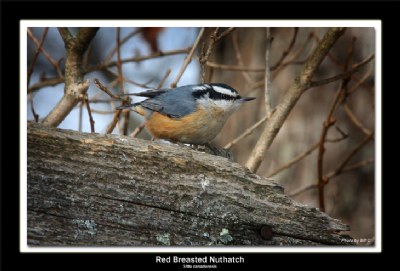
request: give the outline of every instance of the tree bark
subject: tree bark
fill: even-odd
[[[348,226],[311,207],[297,203],[284,194],[282,187],[271,180],[254,174],[244,167],[227,159],[196,151],[187,147],[141,140],[124,136],[81,133],[49,127],[34,123],[28,123],[27,147],[28,231],[28,245],[35,246],[127,246],[160,246],[164,245],[179,246],[215,246],[226,245],[235,246],[330,245],[349,245],[352,238],[338,233],[349,230]]]

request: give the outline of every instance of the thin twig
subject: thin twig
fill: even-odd
[[[124,91],[124,80],[121,61],[121,57],[120,44],[121,46],[120,37],[120,27],[117,27],[116,31],[116,35],[117,53],[117,64],[118,78],[120,89],[120,93],[122,96],[125,92]]]
[[[208,59],[211,54],[213,48],[215,44],[219,27],[216,27],[214,33],[213,32],[210,36],[207,51],[204,42],[203,45],[201,56],[199,59],[200,66],[201,70],[201,82],[204,83],[205,83],[205,64],[207,63]]]
[[[292,49],[295,43],[297,36],[299,28],[297,27],[295,27],[294,30],[294,32],[291,40],[289,44],[288,48],[286,48],[282,54],[280,59],[279,59],[275,65],[271,66],[271,70],[274,70],[278,68],[283,62],[287,56],[288,56]]]
[[[92,109],[92,111],[91,109],[92,113],[104,115],[113,114],[116,112],[114,111],[107,110],[102,110]]]
[[[243,71],[252,72],[265,72],[265,67],[261,68],[250,68],[245,66],[239,65],[234,65],[218,64],[213,62],[207,61],[206,64],[207,66],[219,69],[226,70],[236,71],[245,72]]]
[[[92,116],[92,113],[90,107],[90,103],[88,101],[88,95],[86,94],[84,98],[84,102],[85,102],[88,113],[91,130],[91,133],[95,133],[95,122]]]
[[[29,99],[30,103],[31,111],[33,115],[35,122],[39,122],[39,116],[36,112],[34,108],[33,98],[33,94],[31,92],[29,95]]]
[[[328,181],[328,177],[323,175],[323,162],[325,150],[325,142],[326,138],[329,128],[335,124],[336,120],[333,116],[333,114],[337,108],[340,103],[340,101],[344,99],[347,86],[351,78],[348,77],[343,77],[340,86],[330,107],[326,118],[323,124],[322,130],[320,138],[318,155],[317,160],[318,184],[318,189],[319,207],[322,212],[325,212],[325,208],[324,187]],[[346,73],[353,54],[354,48],[354,39],[351,47],[350,47],[348,55],[345,62],[344,69],[344,73]]]
[[[165,52],[156,52],[146,56],[141,56],[130,58],[120,60],[122,64],[133,62],[140,62],[142,61],[160,57],[173,55],[182,54],[190,52],[191,47],[183,49],[173,50]],[[54,86],[58,84],[63,83],[65,79],[62,77],[58,77],[54,78],[50,78],[43,81],[37,83],[28,88],[28,93],[36,91],[44,87],[50,86]],[[116,66],[116,60],[108,63],[104,63],[90,67],[82,72],[85,74],[96,71],[107,69],[111,67]]]
[[[121,114],[122,110],[117,110],[114,115],[113,119],[109,125],[108,125],[106,130],[106,134],[111,134],[113,131],[119,120],[119,118]]]
[[[126,104],[130,102],[130,100],[129,96],[125,96],[121,97],[115,95],[111,92],[109,91],[107,87],[100,83],[100,81],[96,78],[93,79],[95,85],[97,87],[108,95],[112,98],[117,99],[122,101],[122,104]],[[106,130],[106,134],[108,134],[112,133],[115,127],[118,122],[122,110],[119,110],[115,112],[114,115],[112,122],[107,126]]]
[[[237,28],[235,27],[231,27],[229,28],[225,31],[220,34],[221,35],[216,36],[216,41],[217,41],[223,38],[232,32]]]
[[[125,94],[124,87],[124,78],[122,69],[121,58],[121,53],[120,46],[121,48],[120,33],[120,27],[117,27],[116,35],[117,55],[117,61],[118,79],[120,87],[120,94],[123,95]],[[129,120],[129,111],[125,111],[123,115],[122,126],[122,133],[123,135],[127,135]],[[123,102],[122,105],[123,105],[127,102]],[[117,114],[117,113],[118,112],[114,113]]]
[[[189,53],[185,58],[182,66],[177,76],[173,82],[170,85],[171,88],[175,88],[177,85],[184,72],[191,61],[194,53],[204,33],[204,26],[200,31]]]
[[[226,145],[225,144],[224,149],[229,149],[235,145],[241,140],[247,136],[253,133],[255,129],[256,129],[261,125],[267,120],[269,116],[264,116],[264,118],[263,118],[249,128],[243,133],[239,136],[230,142]]]
[[[346,103],[344,106],[344,110],[346,114],[354,125],[358,128],[366,135],[370,135],[372,132],[364,126],[361,122],[355,115]]]
[[[137,56],[129,58],[123,59],[121,59],[121,64],[123,64],[133,62],[140,62],[146,60],[167,56],[181,54],[189,53],[192,47],[187,47],[189,48],[179,49],[163,52],[161,51],[152,53],[146,56]],[[112,61],[110,62],[104,63],[94,66],[90,67],[89,69],[85,71],[86,73],[101,70],[112,67],[117,65],[117,61]]]
[[[289,195],[289,197],[293,197],[298,196],[298,195],[310,190],[319,188],[317,184],[310,184],[312,185],[308,185],[302,188],[301,188]]]
[[[40,46],[40,51],[42,52],[45,57],[54,68],[59,76],[60,77],[62,78],[63,76],[60,67],[60,61],[63,59],[61,59],[58,61],[54,60],[46,50],[40,45],[41,43],[41,42],[37,40],[30,29],[29,27],[27,30],[28,35],[31,39],[37,46],[39,48]],[[48,28],[45,28],[45,30],[43,33],[47,32],[46,33],[47,36],[47,34]]]
[[[148,84],[152,82],[154,80],[152,79],[151,79],[148,81],[142,84],[143,83],[139,83],[125,77],[122,78],[124,82],[129,83],[136,86],[147,89],[151,89],[151,88]],[[103,71],[107,72],[106,73],[111,75],[112,76],[116,77],[117,79],[118,85],[119,83],[119,75],[116,73],[115,73],[109,69],[107,69]]]
[[[46,27],[43,32],[40,40],[37,45],[38,46],[33,57],[27,72],[27,87],[29,87],[31,76],[33,72],[35,64],[39,55],[42,50],[42,46],[48,32],[48,27]],[[39,120],[39,115],[35,112],[32,93],[30,93],[29,98],[30,103],[31,107],[31,111],[35,120],[35,122],[38,122]],[[28,33],[34,37],[29,28],[28,29]]]
[[[128,110],[124,111],[124,113],[122,123],[122,133],[123,135],[127,135],[128,133],[128,127],[130,115],[130,111]]]
[[[29,86],[32,73],[36,62],[39,55],[42,50],[42,46],[48,32],[48,27],[46,27],[43,32],[39,42],[38,42],[36,51],[35,52],[27,72],[27,86]],[[28,34],[29,32],[33,39],[34,37],[29,28],[28,29]]]
[[[84,99],[82,99],[82,100],[79,107],[79,116],[78,131],[81,132],[82,132],[83,115],[83,109]]]
[[[374,163],[374,158],[362,161],[361,161],[347,167],[342,168],[342,170],[335,174],[334,172],[336,171],[333,171],[327,174],[328,177],[329,175],[329,179],[331,179],[338,176],[343,173],[351,171],[365,166],[370,164]],[[307,191],[318,188],[318,186],[315,181],[314,184],[308,185],[304,187],[299,189],[291,194],[289,194],[289,197],[294,197]]]
[[[96,87],[97,87],[102,91],[104,92],[112,98],[123,101],[128,101],[124,95],[125,98],[123,98],[119,96],[114,95],[111,91],[109,91],[107,87],[106,87],[102,84],[100,82],[97,78],[94,78],[93,81]]]
[[[57,85],[64,82],[64,78],[58,77],[54,78],[52,78],[41,81],[38,82],[32,85],[28,88],[27,92],[30,93],[34,92],[44,87],[53,86]]]
[[[365,81],[369,78],[372,72],[373,68],[373,66],[370,66],[369,70],[366,72],[364,76],[360,79],[356,76],[354,74],[353,77],[357,83],[356,85],[355,85],[348,91],[348,95],[350,95],[355,91],[362,85],[365,85]]]
[[[131,132],[130,137],[135,137],[142,131],[145,126],[145,122],[143,122],[143,123],[136,127],[132,133]]]
[[[371,134],[367,136],[350,152],[347,156],[339,165],[334,171],[326,175],[327,177],[326,184],[329,180],[329,179],[343,172],[343,170],[349,161],[360,151],[363,146],[367,144],[370,140],[374,138],[374,133],[372,132]]]
[[[244,64],[240,51],[238,41],[238,34],[236,31],[232,36],[232,41],[236,57],[237,60],[239,65],[242,66],[244,66]],[[243,76],[246,80],[248,83],[252,83],[253,79],[252,81],[250,74],[244,71],[241,71],[241,72]]]
[[[318,148],[320,144],[319,141],[318,141],[310,147],[307,150],[295,157],[291,160],[277,169],[275,170],[271,173],[267,175],[268,178],[272,177],[276,175],[282,171],[288,168],[297,163],[309,155]],[[348,135],[342,135],[342,137],[335,139],[326,139],[325,142],[338,142],[348,137]]]
[[[312,36],[313,32],[311,32],[308,37],[307,39],[297,51],[293,53],[293,57],[291,57],[291,59],[282,63],[278,66],[277,66],[270,70],[274,71],[273,72],[273,78],[274,78],[287,66],[293,64],[303,64],[306,62],[304,61],[299,61],[297,60],[300,56],[305,50],[310,41],[314,40],[312,38]]]
[[[271,76],[270,63],[270,59],[272,40],[271,31],[270,27],[266,27],[266,41],[265,62],[265,73],[264,77],[265,85],[264,93],[265,103],[266,116],[269,118],[271,114],[272,109],[271,100]]]
[[[85,70],[87,69],[89,62],[90,55],[92,51],[93,45],[94,44],[90,43],[86,52],[83,57],[82,65],[82,69]]]
[[[370,159],[358,162],[352,165],[345,167],[341,170],[342,173],[354,170],[365,166],[370,164],[374,163],[375,159],[373,158]]]
[[[141,32],[141,28],[134,30],[128,34],[120,41],[120,45],[118,46],[122,46],[125,43],[131,38],[135,36],[137,34]],[[112,58],[114,54],[115,54],[117,50],[117,46],[114,46],[107,55],[104,62],[105,63],[109,62]]]
[[[372,60],[374,59],[374,54],[371,55],[371,56],[359,63],[353,66],[354,67],[350,70],[332,77],[318,81],[312,81],[311,83],[311,87],[314,87],[324,85],[338,80],[341,79],[349,78],[352,74],[356,72],[362,67],[367,64]]]
[[[164,76],[160,82],[159,83],[157,87],[157,89],[161,89],[163,86],[166,80],[170,74],[171,73],[171,69],[167,69],[167,70]]]
[[[104,99],[92,98],[88,101],[91,103],[105,103],[109,104],[108,103],[117,101],[117,99]]]

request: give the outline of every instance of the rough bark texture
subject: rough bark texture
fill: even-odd
[[[315,209],[295,202],[283,193],[283,188],[269,179],[257,176],[242,166],[227,159],[192,150],[187,147],[153,142],[116,135],[89,134],[47,127],[34,123],[28,123],[27,181],[28,185],[28,245],[39,246],[59,245],[78,246],[160,246],[164,245],[179,246],[196,246],[245,245],[253,246],[349,244],[349,237],[338,235],[340,231],[349,230],[348,226]],[[272,227],[272,239],[266,240],[269,227]],[[262,239],[261,232],[263,227],[264,234]]]

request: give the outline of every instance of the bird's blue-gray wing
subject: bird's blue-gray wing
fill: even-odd
[[[193,112],[196,110],[196,104],[194,99],[190,92],[177,89],[173,89],[164,93],[153,98],[148,99],[141,102],[140,101],[140,105],[150,110],[155,111],[167,116],[174,118],[180,118]]]

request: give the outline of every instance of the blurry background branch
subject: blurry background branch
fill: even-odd
[[[139,62],[145,60],[156,58],[173,55],[189,53],[191,48],[191,47],[187,48],[162,52],[158,52],[152,53],[147,56],[141,56],[123,59],[121,61],[122,64],[133,62]],[[28,88],[28,93],[35,91],[47,86],[53,86],[64,82],[64,78],[60,77],[52,78],[46,79],[34,84]],[[117,65],[117,61],[112,61],[101,64],[92,66],[82,72],[85,74],[92,72],[106,69]]]
[[[294,106],[305,90],[310,87],[312,78],[315,72],[330,49],[344,32],[346,28],[330,28],[327,32],[318,46],[314,51],[312,55],[305,64],[303,69],[300,74],[294,81],[286,93],[281,103],[277,105],[276,110],[272,115],[265,127],[263,132],[258,140],[256,145],[251,153],[246,165],[252,172],[256,172],[265,156],[265,153],[272,143],[287,117]]]

